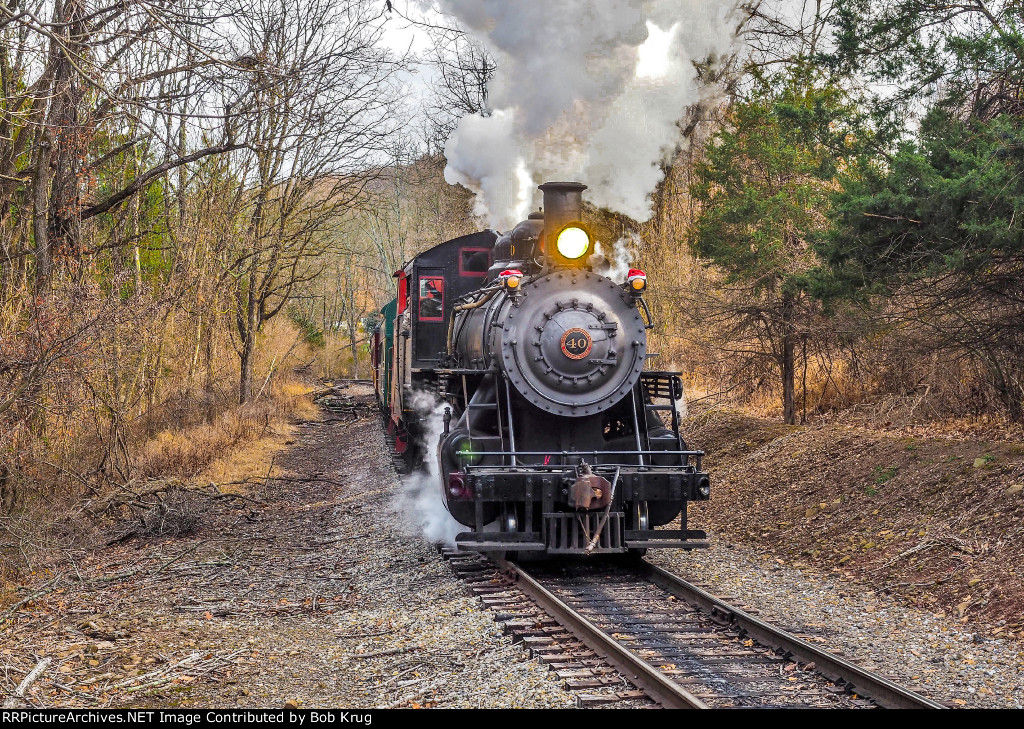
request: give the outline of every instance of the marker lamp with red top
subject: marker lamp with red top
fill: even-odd
[[[647,282],[647,275],[641,269],[630,269],[628,272],[626,282],[628,288],[637,293],[643,292],[646,288]]]
[[[519,287],[523,275],[521,271],[515,269],[503,270],[499,275],[499,279],[503,285],[508,290],[514,290]]]

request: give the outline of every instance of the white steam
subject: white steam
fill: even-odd
[[[606,245],[598,241],[595,245],[595,252],[589,261],[594,271],[619,283],[624,282],[637,254],[638,245],[640,241],[639,237],[630,232],[617,240],[612,246],[610,251],[606,250]]]
[[[402,478],[402,489],[396,494],[392,507],[397,514],[401,515],[410,533],[421,534],[432,542],[454,546],[456,534],[466,530],[447,511],[441,497],[441,476],[436,456],[436,447],[442,433],[445,404],[440,402],[430,393],[414,392],[410,401],[411,406],[425,417],[424,440],[426,471],[417,471]]]
[[[650,196],[662,175],[661,162],[673,152],[679,141],[678,120],[709,91],[698,86],[693,61],[720,57],[733,41],[730,18],[734,0],[484,0],[439,0],[440,9],[454,16],[496,56],[498,71],[489,89],[493,112],[490,116],[464,116],[446,144],[446,180],[463,184],[477,194],[477,212],[488,217],[491,225],[504,231],[521,219],[534,201],[535,185],[548,180],[581,180],[589,186],[588,200],[643,221],[652,215]]]
[[[674,400],[674,404],[677,417],[680,422],[688,416],[688,408],[685,393],[685,387],[677,400]]]

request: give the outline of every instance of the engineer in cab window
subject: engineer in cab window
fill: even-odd
[[[420,301],[419,305],[420,319],[431,320],[441,320],[443,317],[443,279],[428,278],[420,280]]]

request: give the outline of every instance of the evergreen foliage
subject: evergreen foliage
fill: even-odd
[[[973,105],[979,116],[991,117],[1004,102],[1016,100],[1024,64],[1024,7],[1016,0],[977,0],[955,4],[935,0],[855,0],[835,4],[835,47],[827,63],[838,76],[849,79],[861,77],[886,88],[874,101],[876,120],[889,122],[885,129],[894,136],[905,136],[905,114],[920,111],[922,104],[950,107]]]
[[[1024,206],[1024,122],[1020,116],[1002,115],[991,120],[963,119],[937,107],[924,119],[919,140],[902,144],[889,163],[867,162],[843,178],[844,188],[836,197],[835,227],[817,248],[829,269],[817,292],[820,296],[868,299],[872,294],[900,294],[914,303],[914,322],[932,329],[936,347],[951,353],[965,353],[984,362],[991,381],[1013,420],[1020,420],[1024,381],[1024,229],[1019,212]]]
[[[836,196],[835,216],[839,226],[818,249],[828,264],[848,282],[874,290],[883,285],[887,290],[912,278],[959,274],[988,277],[997,270],[1020,261],[1024,252],[1024,220],[1017,214],[1024,204],[1024,119],[1005,116],[988,121],[960,120],[936,108],[925,118],[919,141],[903,143],[890,162],[869,161],[843,177],[843,188]]]
[[[838,169],[848,164],[858,139],[851,130],[858,117],[840,87],[824,82],[810,67],[799,67],[791,74],[758,79],[750,98],[733,105],[725,126],[707,147],[705,160],[697,166],[690,195],[701,205],[692,242],[695,252],[726,271],[726,282],[747,290],[736,310],[737,319],[746,322],[733,329],[744,336],[752,334],[767,344],[765,353],[778,364],[782,384],[785,421],[795,421],[795,347],[798,339],[807,337],[808,323],[816,309],[807,296],[808,282],[819,264],[812,242],[829,226],[828,214]]]

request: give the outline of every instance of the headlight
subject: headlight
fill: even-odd
[[[573,260],[578,259],[585,255],[590,247],[590,235],[580,227],[568,226],[558,233],[556,241],[556,247],[560,255],[567,259]]]

